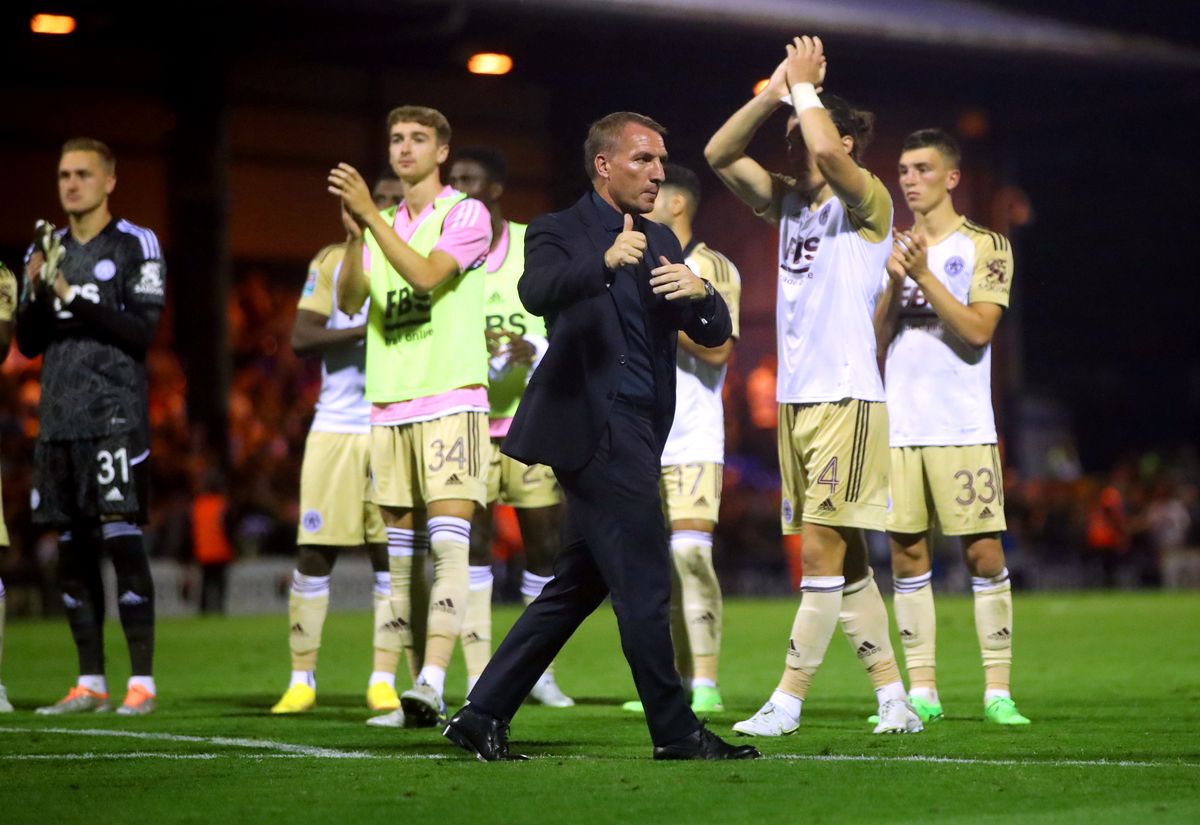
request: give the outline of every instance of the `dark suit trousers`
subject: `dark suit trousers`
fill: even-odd
[[[693,733],[700,725],[689,707],[676,670],[669,630],[670,560],[659,489],[660,452],[655,441],[651,414],[617,401],[594,457],[581,470],[557,473],[568,503],[563,549],[557,560],[554,575],[538,599],[529,605],[498,648],[468,699],[473,706],[502,720],[511,720],[529,691],[579,625],[610,595],[624,652],[645,710],[653,744],[664,745]]]

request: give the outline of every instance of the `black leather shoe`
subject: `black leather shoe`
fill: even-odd
[[[447,739],[475,756],[481,761],[508,761],[527,760],[528,756],[510,753],[508,747],[508,725],[500,720],[477,710],[467,704],[449,720],[443,734]]]
[[[653,756],[654,760],[697,760],[755,759],[762,755],[755,747],[749,745],[733,746],[702,726],[696,732],[672,743],[654,748]]]

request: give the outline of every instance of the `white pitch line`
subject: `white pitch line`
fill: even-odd
[[[111,753],[31,754],[0,755],[0,760],[16,761],[29,760],[73,760],[115,758],[214,759],[230,756],[243,759],[315,758],[407,761],[452,760],[461,757],[459,753],[404,754],[384,755],[361,751],[347,751],[260,739],[194,736],[178,734],[96,729],[1,727],[0,733],[50,733],[80,736],[106,736],[147,740],[194,743],[261,750],[271,750],[277,753],[236,755],[228,754],[178,754],[155,752]],[[1200,763],[1122,760],[1093,760],[1071,759],[1045,760],[992,759],[914,755],[880,756],[861,754],[770,754],[763,759],[776,761],[888,763],[911,763],[1019,767],[1200,768]],[[533,759],[573,760],[595,758],[577,754],[566,755],[544,754]]]
[[[141,759],[195,760],[212,760],[220,758],[220,754],[207,753],[189,754],[181,754],[161,752],[130,752],[108,753],[85,752],[81,753],[49,754],[22,754],[0,755],[0,760],[7,761],[79,761]]]
[[[53,761],[118,760],[129,759],[156,758],[168,760],[209,760],[232,759],[260,762],[268,760],[290,760],[327,757],[315,757],[304,754],[282,753],[249,754],[239,753],[209,753],[187,754],[164,752],[84,752],[82,753],[48,754],[0,754],[0,761]],[[458,759],[454,754],[412,754],[393,756],[363,754],[359,756],[338,758],[353,758],[365,760],[418,761],[439,760],[443,761]]]
[[[1039,760],[989,759],[913,755],[899,756],[889,756],[818,754],[811,755],[799,754],[773,754],[764,758],[775,760],[825,762],[885,762],[1028,767],[1109,767],[1132,768],[1200,768],[1200,763],[1188,762],[1151,762],[1127,760],[1081,760],[1077,759]]]
[[[131,738],[135,739],[206,744],[230,747],[270,750],[301,756],[332,759],[352,759],[373,758],[377,755],[359,751],[346,751],[259,739],[220,737],[205,737],[175,734],[98,729],[46,728],[0,727],[0,733],[51,733],[68,735]]]

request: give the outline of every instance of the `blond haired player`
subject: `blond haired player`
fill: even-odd
[[[393,711],[400,706],[394,683],[402,644],[400,629],[391,611],[386,532],[377,506],[364,500],[367,486],[370,407],[364,396],[366,306],[352,317],[337,309],[335,299],[345,248],[342,243],[325,247],[312,259],[297,310],[290,343],[298,355],[321,355],[321,387],[301,469],[300,516],[297,539],[298,555],[289,597],[289,643],[293,668],[288,689],[271,710],[276,714],[300,713],[312,708],[316,700],[315,668],[329,601],[331,572],[341,549],[366,545],[374,573],[374,663],[367,690],[367,705],[372,710]],[[401,197],[396,181],[383,180],[376,184],[374,199],[378,209],[394,206]],[[362,234],[355,223],[347,221],[349,238]]]
[[[9,268],[0,261],[0,364],[7,358],[13,336],[13,316],[16,310],[18,289],[16,277]],[[5,590],[2,579],[0,579],[0,663],[2,663],[6,608]],[[2,509],[0,509],[0,551],[6,551],[9,546],[9,537]],[[0,713],[12,712],[13,708],[7,697],[7,690],[0,681]]]
[[[665,177],[648,218],[669,227],[680,241],[685,263],[701,278],[712,283],[730,309],[733,336],[717,348],[700,347],[681,332],[678,337],[676,414],[662,456],[661,492],[671,533],[672,582],[671,627],[677,666],[685,687],[691,687],[691,708],[697,715],[725,710],[717,683],[723,608],[719,583],[712,562],[713,531],[718,518],[724,459],[724,415],[722,395],[727,363],[739,332],[738,315],[741,275],[730,260],[694,237],[692,224],[700,202],[700,181],[692,170],[670,163],[664,165]],[[643,712],[640,700],[624,703],[625,710]]]
[[[525,266],[524,247],[526,225],[505,219],[500,204],[507,178],[507,163],[496,148],[480,146],[457,151],[449,176],[449,185],[488,206],[494,239],[486,260],[486,297],[484,321],[492,357],[489,363],[489,416],[490,452],[487,499],[489,507],[478,511],[473,527],[470,566],[470,593],[462,630],[462,644],[470,691],[491,658],[491,631],[493,503],[498,502],[514,507],[526,553],[521,592],[526,606],[536,599],[553,576],[554,561],[561,543],[562,497],[552,470],[544,465],[527,466],[501,453],[499,447],[508,430],[532,372],[548,346],[544,320],[526,310],[516,290]],[[564,708],[576,703],[557,686],[552,663],[530,691],[530,698],[546,706]]]
[[[916,222],[910,232],[898,233],[888,265],[885,292],[876,311],[878,341],[886,353],[886,381],[890,422],[892,508],[888,519],[895,587],[895,611],[910,679],[910,700],[925,721],[941,718],[944,712],[937,693],[935,663],[935,614],[927,533],[934,517],[944,535],[961,537],[964,557],[972,575],[976,626],[985,675],[984,719],[1001,725],[1028,725],[1029,720],[1018,712],[1009,692],[1012,655],[1012,593],[999,536],[1005,528],[1003,489],[991,397],[991,339],[1010,297],[1013,263],[1010,241],[956,213],[951,195],[961,178],[958,142],[940,129],[924,129],[907,136],[899,164],[899,183]]]
[[[165,302],[166,264],[155,232],[111,215],[110,200],[118,181],[115,156],[104,142],[87,137],[67,140],[58,163],[58,191],[69,225],[57,231],[43,221],[38,223],[37,238],[26,256],[26,279],[16,318],[18,347],[27,358],[43,357],[31,496],[32,521],[58,529],[59,583],[80,666],[76,683],[59,702],[36,709],[45,716],[109,711],[103,635],[106,596],[100,565],[104,555],[111,559],[116,576],[117,607],[130,656],[131,672],[124,701],[116,712],[124,716],[143,716],[157,709],[157,690],[153,672],[155,628],[155,590],[141,529],[148,516],[150,442],[146,356]]]
[[[731,117],[708,142],[706,158],[728,187],[780,232],[777,308],[779,445],[783,492],[782,526],[785,533],[802,535],[804,572],[801,601],[790,636],[785,669],[777,689],[755,715],[733,727],[746,735],[777,736],[797,730],[802,704],[839,620],[874,686],[880,709],[876,733],[918,732],[923,725],[909,704],[889,640],[886,610],[867,561],[863,528],[881,530],[886,526],[888,461],[885,395],[877,364],[872,316],[881,272],[891,249],[892,204],[884,185],[857,162],[871,133],[872,118],[831,95],[818,95],[827,67],[820,38],[797,37],[787,47],[787,57],[775,70],[766,88]],[[744,153],[755,132],[780,106],[790,90],[787,148],[794,177],[771,174]]]
[[[395,207],[379,213],[359,172],[347,164],[340,164],[329,173],[329,188],[362,231],[361,238],[349,240],[337,297],[340,311],[355,315],[369,296],[365,395],[372,405],[370,438],[371,500],[379,505],[386,525],[393,610],[397,621],[411,626],[421,578],[413,570],[425,563],[417,539],[417,513],[425,510],[434,570],[424,645],[414,638],[412,656],[421,662],[413,687],[400,696],[401,706],[381,722],[431,728],[444,714],[445,672],[459,636],[469,592],[468,559],[472,517],[486,499],[488,425],[487,348],[481,323],[484,301],[484,263],[491,241],[491,224],[486,206],[441,183],[440,166],[448,159],[451,128],[439,111],[417,105],[394,108],[387,120],[389,165],[403,183],[404,199]]]

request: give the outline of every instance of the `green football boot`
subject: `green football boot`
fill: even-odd
[[[909,703],[915,709],[923,724],[940,720],[944,717],[944,711],[942,706],[939,701],[932,701],[916,696],[910,695],[908,698]]]
[[[691,701],[691,710],[697,715],[720,712],[724,711],[724,706],[719,691],[716,687],[701,686],[694,688]]]
[[[1013,700],[1005,697],[997,697],[988,701],[985,706],[984,717],[985,722],[1001,725],[1012,726],[1021,726],[1031,724],[1031,720],[1019,713]]]
[[[634,700],[623,703],[621,707],[623,711],[636,713],[644,715],[644,708],[641,702],[642,701]]]

